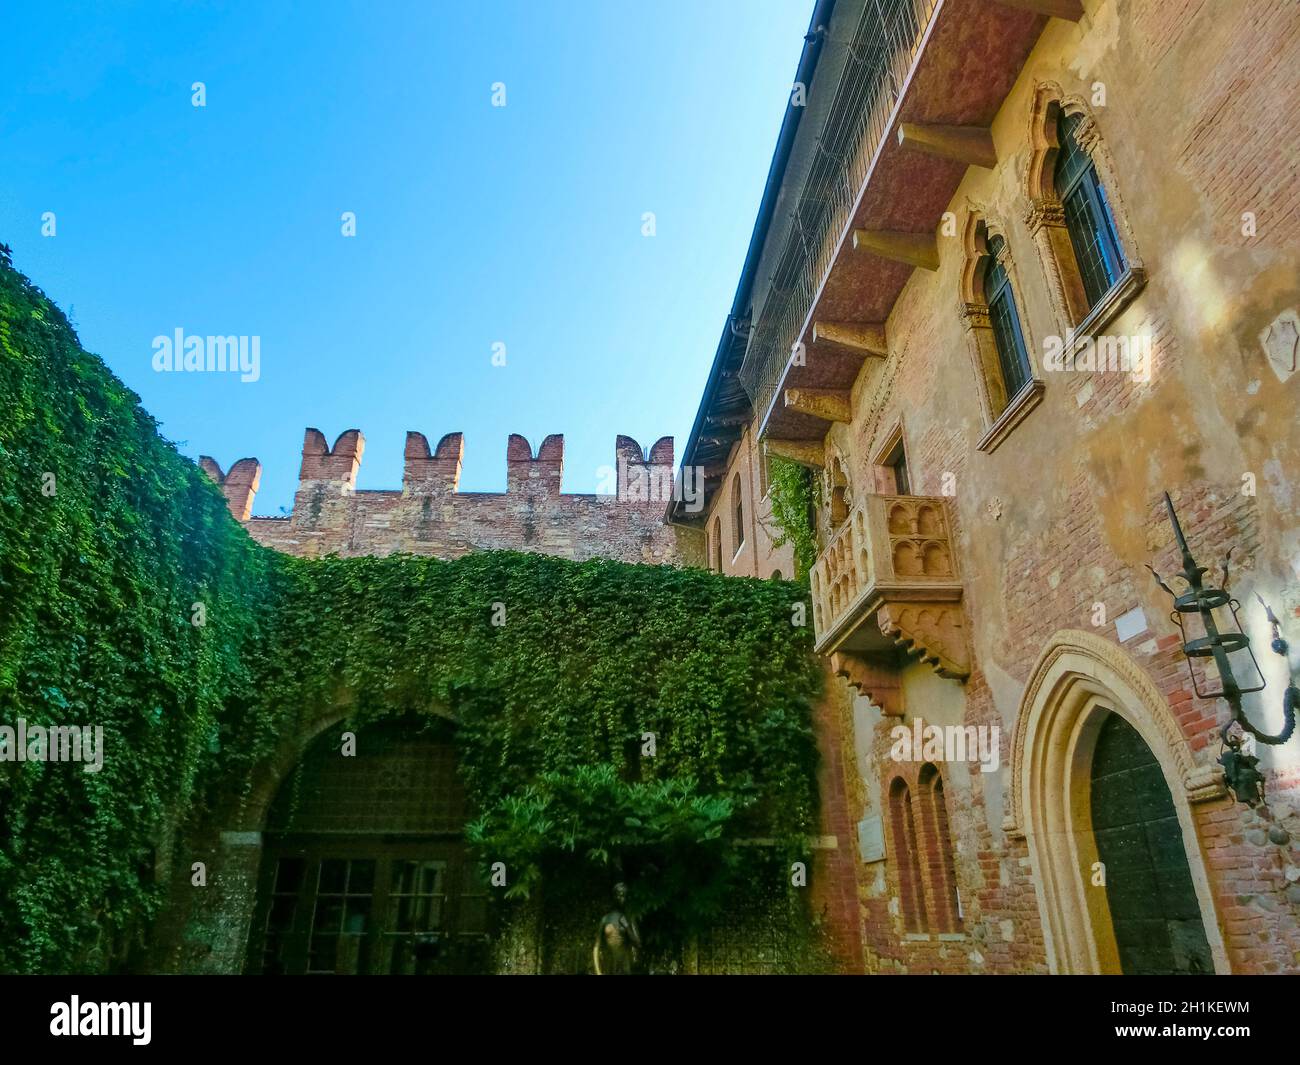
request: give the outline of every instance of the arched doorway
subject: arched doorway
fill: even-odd
[[[341,753],[341,728],[325,730],[313,743],[279,789],[267,817],[256,907],[250,935],[246,971],[270,974],[422,974],[481,971],[486,965],[487,893],[462,843],[467,803],[456,771],[450,724],[441,721],[380,723],[357,731],[354,756]]]
[[[1212,764],[1198,764],[1170,708],[1150,677],[1118,646],[1091,633],[1065,629],[1052,639],[1031,675],[1016,718],[1010,767],[1011,798],[1005,830],[1027,840],[1050,969],[1060,973],[1093,973],[1230,971],[1192,812],[1194,804],[1223,797],[1222,783]]]
[[[1105,871],[1105,888],[1120,968],[1125,975],[1209,974],[1214,969],[1173,801],[1156,758],[1139,733],[1118,714],[1108,712],[1101,723],[1092,757],[1089,812],[1098,857]]]

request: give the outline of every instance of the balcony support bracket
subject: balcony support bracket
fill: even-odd
[[[791,440],[769,438],[764,438],[764,445],[768,455],[776,456],[798,464],[819,470],[825,466],[825,450],[823,441]]]
[[[970,675],[970,654],[963,611],[960,602],[885,602],[877,611],[876,620],[882,634],[932,667],[939,676],[963,681]]]
[[[936,239],[934,233],[923,233],[854,229],[852,236],[852,246],[855,251],[865,251],[887,259],[934,271],[940,266]]]
[[[828,422],[851,423],[852,417],[850,393],[846,390],[811,388],[786,388],[783,399],[787,408]]]
[[[902,148],[991,170],[997,166],[997,158],[991,133],[986,127],[901,123],[898,133],[898,141]]]
[[[898,671],[875,663],[861,656],[844,652],[835,652],[830,657],[831,672],[843,678],[861,695],[867,698],[887,716],[902,717],[904,712],[903,692]]]
[[[884,358],[888,356],[885,327],[883,323],[852,323],[816,321],[813,326],[813,343],[830,342],[868,356]]]

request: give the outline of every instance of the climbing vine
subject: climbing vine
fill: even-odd
[[[770,494],[773,521],[779,532],[773,540],[774,547],[792,544],[795,556],[797,580],[806,581],[818,554],[816,535],[815,516],[820,505],[820,485],[810,468],[774,455],[768,458]]]
[[[103,768],[0,759],[0,969],[8,971],[102,971],[125,963],[164,900],[157,868],[175,859],[172,843],[223,795],[238,793],[286,736],[331,710],[354,726],[396,715],[439,712],[457,721],[458,762],[476,815],[467,834],[482,859],[507,869],[506,894],[522,898],[564,877],[592,880],[631,868],[641,871],[638,905],[684,936],[709,923],[743,877],[743,839],[776,839],[792,854],[816,827],[815,754],[809,711],[821,683],[807,628],[793,623],[798,586],[602,560],[579,563],[532,554],[487,551],[452,561],[412,557],[302,560],[263,549],[229,516],[221,493],[159,433],[137,398],[81,347],[64,316],[6,262],[0,262],[0,603],[0,724],[99,725],[105,729]]]
[[[35,760],[19,763],[12,748],[0,767],[0,971],[98,970],[115,965],[161,900],[152,871],[157,847],[178,816],[197,800],[200,783],[214,773],[221,729],[232,733],[255,698],[257,662],[277,560],[258,548],[230,518],[219,490],[157,433],[157,425],[99,359],[82,351],[64,315],[5,261],[0,261],[0,725],[103,726],[103,769]]]

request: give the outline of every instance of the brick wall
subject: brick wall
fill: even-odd
[[[511,435],[507,450],[507,490],[503,493],[468,493],[457,490],[464,448],[461,433],[446,434],[432,450],[424,434],[408,432],[401,490],[369,491],[354,487],[366,441],[358,430],[347,430],[331,446],[317,429],[306,430],[299,483],[291,515],[286,518],[250,517],[261,469],[256,459],[242,459],[225,474],[208,456],[201,460],[204,469],[221,485],[233,513],[259,542],[287,553],[306,557],[384,555],[399,552],[454,558],[475,550],[506,549],[536,552],[573,559],[610,558],[628,562],[678,564],[700,560],[699,534],[665,525],[662,518],[673,481],[673,439],[662,438],[646,453],[631,437],[619,436],[615,447],[615,478],[608,494],[562,494],[563,436],[549,435],[535,454],[523,436]]]
[[[1251,613],[1258,590],[1284,619],[1293,644],[1300,640],[1300,574],[1295,565],[1300,496],[1293,471],[1300,466],[1295,416],[1300,374],[1279,382],[1259,343],[1271,320],[1296,304],[1297,188],[1285,136],[1277,131],[1294,73],[1278,62],[1279,50],[1300,33],[1295,5],[1267,5],[1257,18],[1241,5],[1124,4],[1086,3],[1089,15],[1079,26],[1050,22],[993,126],[1000,164],[993,172],[972,168],[949,208],[961,219],[974,203],[1005,224],[1027,341],[1058,328],[1033,241],[1021,225],[1030,97],[1043,80],[1088,98],[1096,81],[1105,85],[1108,105],[1093,110],[1116,169],[1109,193],[1132,226],[1149,278],[1145,289],[1107,332],[1151,336],[1151,382],[1116,373],[1046,374],[1044,402],[990,455],[973,447],[984,430],[958,312],[960,241],[939,239],[940,270],[916,272],[889,316],[890,359],[855,388],[853,423],[833,428],[828,441],[849,458],[855,487],[871,484],[870,457],[901,418],[916,492],[938,495],[944,474],[954,474],[956,490],[949,503],[966,579],[964,605],[974,643],[975,669],[959,689],[963,724],[999,724],[1003,741],[1003,780],[1017,771],[1009,746],[1023,691],[1045,646],[1061,629],[1091,630],[1114,644],[1153,681],[1197,766],[1213,766],[1227,707],[1194,696],[1167,603],[1145,566],[1170,574],[1176,561],[1160,492],[1170,489],[1193,550],[1214,581],[1231,546],[1231,588]],[[879,972],[1033,972],[1047,969],[1046,949],[1026,839],[1002,832],[1008,787],[994,809],[985,787],[948,788],[944,792],[964,913],[962,940],[908,935],[901,913],[900,841],[889,825],[888,788],[902,768],[917,801],[916,768],[889,759],[891,717],[857,713],[859,758],[848,770],[862,809],[885,815],[888,859],[860,882],[867,968]],[[1227,960],[1232,972],[1300,971],[1300,894],[1286,877],[1300,862],[1297,845],[1274,846],[1260,817],[1226,797],[1190,805],[1194,830]],[[1294,842],[1299,837],[1300,771],[1293,748],[1267,753],[1270,803]],[[1255,721],[1276,730],[1282,685],[1275,670],[1266,699],[1247,704]],[[1146,629],[1122,643],[1114,620],[1137,607],[1144,613]],[[1239,232],[1244,210],[1259,214],[1258,236]],[[1262,661],[1272,656],[1258,627],[1251,632]],[[907,722],[926,711],[909,700]],[[1157,40],[1154,59],[1139,46]]]
[[[844,457],[856,496],[876,490],[872,458],[900,423],[915,493],[937,495],[955,485],[948,507],[964,580],[963,607],[972,644],[973,670],[965,682],[917,679],[915,666],[903,674],[905,717],[889,717],[837,678],[827,698],[839,721],[819,724],[831,806],[844,798],[842,849],[853,856],[863,961],[868,972],[1044,973],[1049,967],[1042,880],[1034,876],[1028,837],[1007,829],[1016,763],[1012,743],[1023,699],[1043,650],[1066,629],[1095,633],[1151,681],[1163,703],[1159,710],[1198,769],[1212,775],[1227,706],[1194,695],[1165,597],[1145,567],[1174,571],[1176,557],[1160,494],[1171,491],[1193,551],[1217,582],[1221,560],[1232,547],[1231,583],[1271,683],[1263,697],[1247,700],[1247,711],[1261,727],[1276,731],[1286,668],[1270,651],[1255,593],[1270,601],[1294,647],[1300,648],[1300,422],[1300,372],[1280,371],[1263,343],[1273,325],[1295,311],[1300,290],[1300,184],[1288,135],[1296,72],[1282,58],[1300,36],[1300,8],[1293,4],[1230,5],[1201,0],[1126,3],[1087,0],[1080,24],[1050,20],[992,125],[998,166],[970,168],[947,209],[961,222],[976,209],[1006,234],[1017,308],[1037,373],[1045,337],[1063,331],[1047,271],[1025,222],[1033,95],[1046,82],[1087,101],[1103,86],[1106,103],[1092,108],[1109,161],[1106,190],[1141,254],[1146,285],[1105,329],[1110,334],[1151,338],[1150,381],[1119,373],[1042,373],[1043,401],[991,453],[976,450],[985,425],[961,314],[964,255],[960,237],[938,236],[939,270],[916,270],[888,317],[889,358],[867,363],[852,392],[853,420],[830,429],[826,450]],[[1288,879],[1300,866],[1300,761],[1294,741],[1264,754],[1270,805],[1293,842],[1274,846],[1260,817],[1226,796],[1190,801],[1189,861],[1204,874],[1212,904],[1207,934],[1222,939],[1223,967],[1233,972],[1300,972],[1300,887]],[[908,933],[902,909],[905,842],[890,825],[889,786],[901,772],[920,811],[920,766],[890,759],[892,726],[944,715],[954,723],[1000,728],[1001,770],[986,776],[966,765],[941,765],[955,876],[963,910],[960,931]],[[864,814],[884,817],[886,859],[862,864],[849,826]],[[933,894],[945,866],[917,824],[923,892]],[[1121,641],[1115,619],[1140,609],[1144,630]],[[728,493],[719,491],[710,505],[726,529]],[[1255,215],[1257,232],[1242,233],[1245,212]],[[751,447],[731,459],[753,466]],[[944,684],[942,715],[931,699]]]

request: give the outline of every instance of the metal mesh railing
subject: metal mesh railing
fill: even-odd
[[[805,185],[794,208],[791,225],[754,326],[739,377],[757,411],[767,411],[814,298],[832,264],[837,239],[846,224],[870,164],[886,132],[887,121],[916,56],[924,32],[941,0],[868,0],[848,47],[849,55],[820,135]]]

